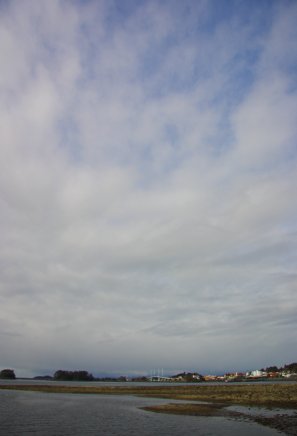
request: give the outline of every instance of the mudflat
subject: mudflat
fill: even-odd
[[[297,384],[292,382],[284,383],[228,385],[224,384],[216,385],[183,385],[179,386],[161,385],[143,386],[139,385],[115,386],[74,386],[53,384],[39,385],[20,385],[14,384],[2,386],[0,381],[0,389],[19,390],[54,393],[130,395],[159,398],[171,400],[184,400],[180,403],[171,403],[147,407],[143,409],[153,412],[201,416],[223,416],[236,419],[251,420],[281,431],[288,435],[297,435]],[[245,411],[234,411],[229,408],[233,405],[246,406]],[[260,412],[256,415],[250,411],[249,407],[259,407]],[[260,411],[270,409],[275,411],[270,417]],[[290,409],[290,413],[287,413],[286,409]]]
[[[9,389],[31,391],[63,393],[95,394],[138,395],[149,397],[174,399],[190,401],[203,401],[215,403],[239,404],[255,406],[263,406],[285,408],[297,409],[297,383],[248,384],[236,385],[227,384],[215,385],[183,385],[179,386],[161,385],[145,386],[137,385],[133,386],[129,385],[125,386],[79,386],[59,385],[54,383],[43,385],[33,385],[3,384],[2,386],[0,380],[0,389]]]

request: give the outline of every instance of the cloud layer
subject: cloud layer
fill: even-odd
[[[0,175],[0,326],[1,366],[18,368],[19,374],[82,368],[95,372],[146,372],[161,366],[169,372],[177,370],[219,371],[288,363],[295,360],[297,297],[296,250],[297,236],[296,177],[297,99],[296,88],[297,54],[295,46],[297,10],[295,2],[258,2],[248,7],[227,1],[221,9],[216,2],[117,2],[13,1],[0,5],[0,108],[1,150]]]

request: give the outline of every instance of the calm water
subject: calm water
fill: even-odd
[[[251,422],[234,420],[218,417],[198,417],[158,414],[138,409],[143,406],[166,403],[167,400],[140,398],[132,396],[119,396],[42,393],[0,390],[0,435],[7,436],[11,435],[16,436],[31,435],[62,436],[113,435],[146,436],[151,435],[190,436],[274,436],[282,434],[276,431]]]

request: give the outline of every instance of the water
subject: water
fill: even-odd
[[[238,436],[274,436],[282,434],[275,430],[247,421],[242,421],[220,417],[200,417],[159,414],[142,410],[139,407],[172,402],[167,400],[147,398],[139,398],[134,396],[65,394],[0,390],[0,436],[24,436],[28,435],[45,436],[86,436],[91,435],[142,436],[163,435],[178,436]]]
[[[124,382],[112,382],[92,381],[88,382],[84,381],[59,381],[53,380],[19,379],[1,379],[0,382],[1,385],[48,385],[71,386],[88,386],[92,387],[113,386],[125,386],[123,387],[132,386],[132,387],[139,386],[160,386],[207,386],[214,385],[219,386],[252,385],[275,384],[296,384],[297,386],[297,381],[287,380],[284,379],[280,380],[255,381],[222,383],[224,382],[205,382],[193,383],[171,382],[130,382],[132,381]]]

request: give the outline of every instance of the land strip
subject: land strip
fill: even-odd
[[[7,389],[46,392],[64,393],[95,394],[138,395],[147,397],[164,398],[191,401],[203,401],[217,403],[215,402],[223,403],[275,407],[290,408],[297,409],[297,384],[293,383],[279,384],[281,383],[271,384],[230,385],[225,384],[217,385],[203,385],[161,386],[156,385],[152,386],[79,386],[60,385],[55,383],[44,385],[34,385],[2,384],[2,386],[0,381],[0,389]]]

